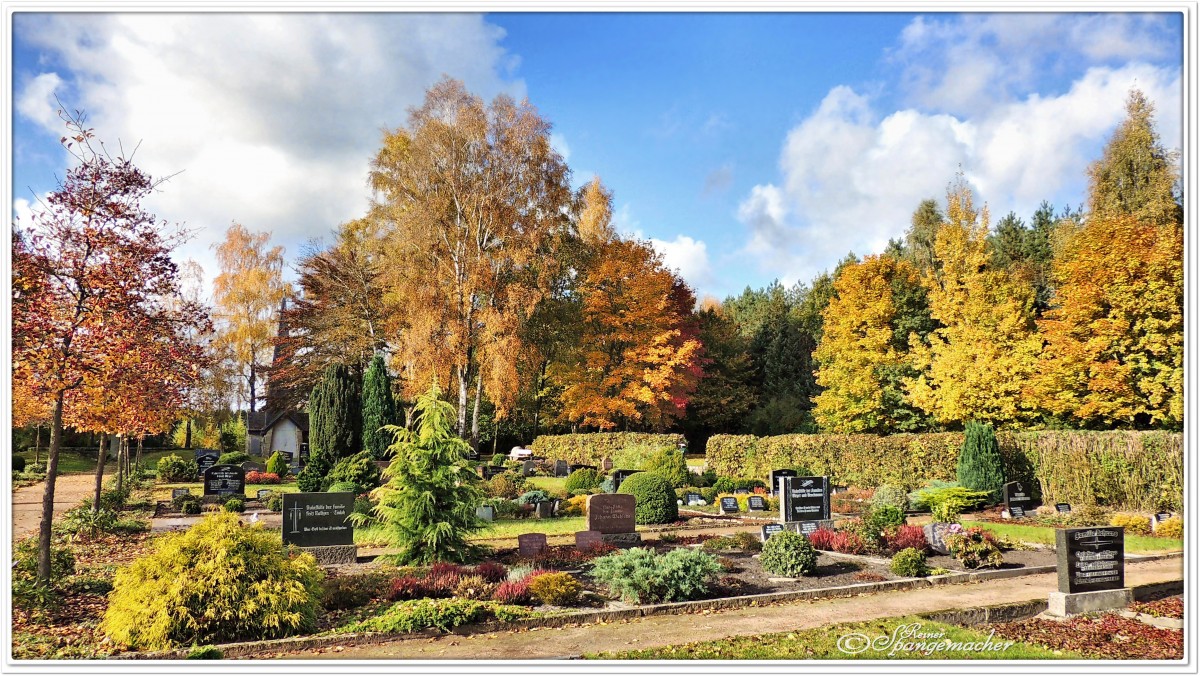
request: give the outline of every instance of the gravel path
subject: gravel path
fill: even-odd
[[[13,542],[37,533],[40,525],[45,482],[40,482],[32,485],[14,490],[12,498],[13,516]],[[95,474],[81,474],[59,475],[55,483],[55,494],[54,513],[56,518],[66,511],[76,506],[85,498],[94,495]]]

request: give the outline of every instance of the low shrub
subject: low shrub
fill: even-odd
[[[1161,522],[1157,526],[1154,534],[1160,537],[1178,539],[1182,539],[1183,535],[1183,519],[1179,516],[1173,516]]]
[[[1109,525],[1116,527],[1124,527],[1126,532],[1141,535],[1145,535],[1151,533],[1151,518],[1136,514],[1117,513],[1111,516]]]
[[[203,646],[193,645],[186,654],[185,659],[192,660],[218,660],[223,659],[223,652],[214,646]]]
[[[328,485],[325,490],[332,493],[351,493],[357,495],[364,492],[364,488],[360,485],[354,482],[348,481],[340,481],[335,483]]]
[[[634,495],[636,499],[635,520],[637,524],[659,524],[670,523],[678,520],[678,507],[672,486],[665,478],[653,472],[640,472],[625,479],[618,489],[617,493]]]
[[[830,497],[831,512],[841,514],[863,514],[870,510],[875,490],[855,487],[840,491]]]
[[[980,528],[972,527],[957,533],[948,533],[944,539],[953,556],[965,567],[971,569],[983,567],[999,567],[1003,562],[1003,556],[990,533]]]
[[[928,545],[923,529],[918,526],[901,525],[892,527],[884,531],[883,538],[886,550],[894,554],[906,549],[912,548],[924,551]]]
[[[462,625],[482,622],[499,616],[509,620],[527,616],[529,612],[521,608],[476,600],[451,598],[447,599],[421,599],[399,602],[380,614],[343,627],[342,631],[359,632],[407,633],[432,628],[448,631]]]
[[[491,597],[492,593],[497,585],[476,574],[470,574],[461,577],[454,591],[454,595],[459,598],[478,599],[486,599]]]
[[[267,460],[265,466],[266,473],[273,474],[279,477],[284,477],[288,475],[290,471],[288,462],[281,452],[275,451]]]
[[[734,478],[726,477],[719,477],[712,483],[712,487],[714,490],[714,495],[718,493],[732,493],[735,488]]]
[[[930,486],[919,490],[910,495],[910,500],[917,509],[929,508],[935,522],[952,522],[957,521],[959,515],[968,510],[977,508],[985,505],[992,495],[986,491],[975,491],[945,482],[934,482],[944,484]]]
[[[103,533],[112,532],[118,521],[118,514],[113,510],[103,507],[93,511],[89,506],[80,506],[67,511],[56,528],[62,532],[81,538],[94,538]]]
[[[871,505],[876,508],[886,506],[891,506],[903,511],[908,508],[908,500],[907,493],[901,488],[888,484],[884,484],[877,487],[871,499]]]
[[[564,489],[569,493],[574,491],[585,490],[599,487],[603,480],[603,477],[599,471],[595,469],[584,468],[573,471],[569,474],[564,483]]]
[[[721,566],[715,558],[705,552],[689,548],[679,548],[662,555],[646,548],[632,548],[595,559],[590,575],[597,582],[607,586],[610,592],[631,603],[690,600],[706,594],[711,583],[721,572]]]
[[[324,478],[323,485],[327,487],[343,482],[351,482],[360,488],[354,492],[359,493],[379,487],[381,480],[381,471],[374,461],[369,451],[362,451],[353,455],[341,459],[332,467]]]
[[[546,491],[539,489],[534,489],[521,494],[515,502],[519,505],[533,505],[540,502],[550,501],[551,497]]]
[[[874,547],[881,543],[883,534],[887,529],[905,525],[906,519],[903,511],[892,505],[886,505],[877,507],[873,507],[863,515],[864,539]]]
[[[483,483],[482,488],[486,495],[493,498],[502,498],[510,500],[517,498],[524,490],[525,478],[514,472],[504,472]]]
[[[252,470],[246,473],[245,480],[247,484],[281,484],[281,479],[279,474],[268,472],[261,472]]]
[[[718,552],[733,549],[737,546],[731,537],[718,535],[710,538],[704,541],[701,546],[704,551],[711,552]]]
[[[281,493],[272,492],[263,504],[269,511],[278,512],[282,511],[283,505],[283,494]]]
[[[297,485],[300,491],[305,492],[318,492],[322,490],[323,477],[320,473],[317,464],[311,463],[303,468],[297,476]]]
[[[226,512],[239,513],[243,513],[245,510],[245,501],[241,498],[234,497],[227,500],[223,503],[223,508]]]
[[[38,538],[34,536],[20,540],[16,543],[13,553],[12,579],[15,587],[18,583],[33,584],[37,577],[38,561]],[[57,585],[75,572],[75,556],[69,547],[52,544],[50,552],[50,581],[52,585]]]
[[[179,510],[182,514],[191,515],[201,514],[201,501],[194,496],[188,496],[179,503]]]
[[[315,628],[323,573],[310,553],[290,556],[280,547],[278,532],[265,529],[261,524],[245,527],[236,515],[217,513],[202,520],[187,531],[165,535],[156,541],[153,551],[118,571],[101,627],[114,644],[146,650],[158,650],[196,643],[217,643],[243,639],[274,639]]]
[[[157,481],[163,483],[179,483],[196,481],[198,477],[198,466],[194,459],[186,459],[174,453],[161,458],[156,466]]]
[[[760,563],[766,572],[788,577],[797,577],[810,574],[815,570],[818,556],[813,546],[806,537],[791,531],[783,531],[770,537],[764,545],[760,559]]]
[[[583,588],[580,582],[567,573],[557,572],[536,576],[529,584],[529,593],[543,604],[558,606],[572,606],[577,604]]]
[[[607,494],[613,494],[616,490],[616,482],[612,476],[607,476],[602,482],[600,486],[600,492]]]
[[[835,533],[831,540],[830,545],[833,551],[841,553],[859,555],[866,553],[867,549],[867,545],[859,534],[852,531],[840,531]]]
[[[395,601],[408,600],[422,598],[427,595],[427,588],[423,579],[413,575],[405,575],[391,580],[387,595],[388,600]]]
[[[685,487],[690,483],[691,473],[682,452],[677,449],[661,448],[645,461],[641,469],[659,474],[669,482],[673,488]]]
[[[481,503],[487,505],[493,506],[495,518],[500,519],[516,518],[525,516],[526,514],[518,504],[512,500],[501,498],[488,498]]]
[[[506,580],[508,571],[504,565],[496,562],[486,561],[475,566],[473,570],[473,574],[478,575],[490,582],[498,583]]]
[[[517,605],[528,605],[532,603],[532,597],[529,589],[530,585],[529,581],[524,579],[516,581],[505,581],[498,584],[492,592],[492,599],[497,602],[502,604]]]
[[[929,569],[924,551],[914,548],[907,548],[896,553],[892,560],[890,567],[891,572],[902,577],[924,577],[929,575]]]
[[[834,530],[822,527],[815,530],[807,536],[810,542],[815,549],[826,551],[833,551],[833,539],[836,534]]]
[[[323,586],[322,606],[328,610],[342,610],[364,606],[372,600],[375,586],[362,576],[358,575],[340,575],[326,579]]]
[[[235,451],[233,452],[227,452],[220,455],[216,464],[223,465],[241,465],[242,463],[251,461],[251,456],[245,452],[239,451]]]
[[[560,506],[559,515],[564,517],[577,516],[585,516],[588,495],[580,495],[569,498]]]
[[[23,456],[17,455],[14,453],[12,457],[12,471],[17,472],[24,472],[27,462]]]

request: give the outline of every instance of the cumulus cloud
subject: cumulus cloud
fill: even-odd
[[[640,221],[635,218],[629,204],[625,203],[614,211],[612,222],[613,229],[623,237],[648,242],[661,256],[666,267],[674,271],[688,283],[694,291],[711,285],[714,280],[713,272],[707,249],[707,245],[704,241],[680,234],[669,240],[647,237],[640,226]]]
[[[368,161],[380,144],[382,130],[405,124],[407,107],[419,104],[426,88],[446,74],[464,81],[469,89],[488,99],[501,92],[524,97],[524,84],[510,76],[516,60],[498,45],[504,31],[474,14],[201,14],[143,13],[95,15],[65,14],[16,14],[13,27],[42,52],[39,63],[54,63],[53,72],[32,72],[17,101],[17,112],[58,136],[63,130],[47,98],[65,84],[74,98],[63,104],[88,112],[90,125],[112,146],[118,138],[127,150],[140,143],[136,161],[153,176],[176,175],[146,202],[157,215],[197,230],[196,238],[180,252],[180,258],[211,259],[210,247],[235,219],[254,231],[268,231],[294,255],[308,238],[327,236],[338,224],[362,214],[366,210]],[[17,64],[35,70],[39,64]]]
[[[942,198],[955,172],[961,169],[981,199],[989,202],[994,213],[1030,214],[1039,202],[1067,190],[1082,196],[1088,162],[1094,160],[1100,144],[1123,118],[1127,90],[1136,85],[1159,104],[1158,123],[1165,145],[1175,148],[1181,140],[1181,83],[1178,71],[1146,65],[1131,65],[1117,69],[1092,67],[1064,93],[1056,96],[1031,95],[972,117],[905,109],[882,115],[870,99],[847,87],[834,87],[812,114],[789,132],[780,155],[781,181],[755,186],[740,204],[738,216],[749,232],[744,252],[787,283],[808,279],[852,251],[860,255],[880,252],[890,237],[901,237],[918,202],[928,197]]]

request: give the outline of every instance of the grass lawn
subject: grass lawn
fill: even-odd
[[[975,526],[981,527],[999,535],[1006,536],[1010,539],[1031,543],[1047,544],[1053,546],[1055,542],[1055,528],[1031,525],[1003,524],[988,522],[967,521],[963,520],[964,527]],[[1126,534],[1125,539],[1125,548],[1127,553],[1136,554],[1182,550],[1183,540]]]
[[[497,521],[471,535],[470,541],[485,542],[494,546],[502,546],[506,544],[515,544],[517,536],[526,533],[544,533],[552,537],[556,535],[570,535],[586,529],[586,516],[545,519],[532,518],[503,520]],[[355,528],[354,535],[355,543],[361,546],[386,546],[380,527]]]
[[[1066,652],[1055,652],[1041,647],[1019,643],[1004,648],[1007,641],[975,630],[938,623],[910,616],[862,622],[845,623],[796,632],[769,634],[614,653],[586,654],[587,659],[710,660],[744,659],[748,660],[849,659],[867,660],[882,659],[1018,660],[1023,659],[1081,659],[1082,655]],[[1003,649],[971,650],[936,646],[940,642],[984,644]],[[837,646],[842,639],[848,649],[865,648],[857,652],[845,652]],[[935,646],[931,651],[913,644],[919,643]]]
[[[96,469],[96,459],[85,458],[72,451],[60,452],[58,463],[58,470],[60,474],[84,473],[94,473]],[[160,459],[172,453],[182,454],[184,451],[167,450],[163,451],[144,452],[142,462],[146,467],[151,468],[155,467]],[[35,454],[31,449],[17,454],[25,458],[28,463],[33,463]],[[43,446],[38,455],[38,460],[44,464],[46,460],[47,449]],[[115,462],[110,458],[106,465],[106,474],[110,467],[115,466]],[[136,455],[136,448],[131,451]]]
[[[565,493],[565,487],[566,477],[531,476],[526,479],[526,483],[531,489],[541,489],[552,495],[559,495]]]

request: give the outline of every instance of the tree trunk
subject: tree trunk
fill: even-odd
[[[478,451],[479,443],[479,418],[481,403],[482,379],[482,367],[477,374],[477,378],[475,398],[472,418],[471,445],[472,449]]]
[[[43,495],[42,516],[39,532],[38,568],[37,579],[39,584],[49,586],[50,582],[51,564],[50,552],[54,506],[54,494],[59,452],[62,440],[62,421],[65,390],[58,390],[52,412],[50,445],[48,452],[45,486]]]
[[[458,392],[458,402],[457,433],[460,438],[466,438],[468,390],[467,379],[466,366],[461,365],[457,368]]]
[[[116,487],[118,494],[123,490],[125,445],[125,439],[124,435],[119,435],[118,450],[116,460],[117,464],[116,473]]]
[[[135,460],[134,465],[140,467],[142,459],[143,445],[143,437],[139,437],[137,443],[137,451]]]
[[[185,439],[184,450],[191,450],[192,438],[192,427],[191,418],[187,418],[185,421]]]
[[[41,425],[39,422],[36,426],[35,447],[35,455],[34,464],[38,464],[40,457],[40,439]]]
[[[107,440],[107,435],[101,432],[95,480],[93,506],[92,510],[95,514],[99,509],[102,490],[103,476],[108,453],[105,447]]]
[[[250,365],[249,386],[249,406],[250,414],[253,415],[256,410],[256,364],[252,358]]]

